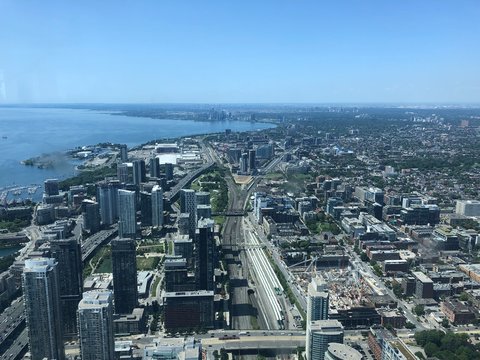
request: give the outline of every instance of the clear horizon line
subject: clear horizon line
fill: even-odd
[[[0,107],[19,106],[50,106],[87,105],[239,105],[290,106],[351,106],[351,107],[368,105],[383,106],[389,105],[392,106],[453,106],[480,106],[480,102],[436,102],[432,101],[416,102],[406,102],[398,101],[392,102],[382,101],[376,102],[368,101],[360,102],[362,101],[352,102],[22,102],[0,103]]]

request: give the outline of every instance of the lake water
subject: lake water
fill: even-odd
[[[16,247],[2,248],[0,250],[0,257],[8,256],[9,255],[13,254],[23,248],[21,247],[23,246],[14,246]]]
[[[0,189],[13,186],[29,186],[34,184],[42,185],[44,180],[50,178],[66,178],[74,175],[74,164],[70,161],[65,161],[63,166],[59,166],[54,169],[42,169],[21,165],[20,161],[46,153],[62,152],[79,146],[92,145],[103,142],[125,143],[130,147],[144,143],[154,139],[178,137],[199,134],[222,132],[226,129],[234,131],[251,131],[272,128],[272,124],[235,121],[215,122],[199,122],[186,120],[154,119],[110,114],[97,111],[73,109],[35,108],[0,108]],[[38,193],[42,192],[44,188],[39,188]]]

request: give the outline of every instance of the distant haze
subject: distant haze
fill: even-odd
[[[360,103],[365,102],[428,103],[480,103],[480,25],[480,2],[476,0],[445,1],[431,0],[347,0],[325,1],[313,0],[177,1],[34,1],[0,0],[0,103],[283,103]]]

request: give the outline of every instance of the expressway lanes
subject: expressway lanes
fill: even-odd
[[[4,353],[0,358],[0,360],[6,360],[21,359],[24,353],[27,349],[26,348],[28,345],[28,332],[26,328],[25,328],[15,340],[12,344]]]
[[[168,202],[171,203],[173,199],[177,196],[180,190],[181,189],[185,187],[186,185],[203,172],[215,164],[214,163],[213,161],[209,161],[198,169],[194,171],[180,180],[171,190],[165,193],[165,196]]]
[[[114,236],[118,231],[118,224],[114,224],[111,229],[106,230],[102,230],[98,232],[84,240],[81,245],[82,257],[82,261],[85,261],[95,250],[95,249],[105,241]]]
[[[3,348],[5,342],[6,345],[12,339],[10,339],[15,332],[22,327],[25,327],[24,302],[20,299],[13,302],[13,304],[9,307],[1,314],[0,319],[0,348],[4,349]]]

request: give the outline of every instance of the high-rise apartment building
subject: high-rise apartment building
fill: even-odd
[[[327,352],[329,343],[343,343],[344,335],[344,329],[341,323],[337,320],[320,320],[316,321],[312,321],[307,328],[306,337],[307,335],[306,344],[306,350],[307,360],[324,360],[326,351]]]
[[[181,213],[189,213],[189,234],[192,238],[195,234],[196,222],[196,195],[194,190],[190,189],[180,189],[180,205]]]
[[[329,296],[326,284],[323,280],[317,277],[312,279],[312,280],[308,287],[307,312],[307,324],[312,321],[321,320],[328,320],[329,300]]]
[[[85,292],[78,306],[77,314],[78,318],[78,330],[80,346],[80,352],[82,360],[114,360],[115,350],[113,323],[113,312],[112,295],[111,291],[105,290],[96,290]]]
[[[100,216],[100,208],[98,203],[90,200],[83,200],[82,205],[83,229],[84,229],[92,234],[98,232],[100,229],[100,225],[101,221]]]
[[[146,181],[146,168],[145,161],[143,160],[134,160],[133,163],[133,183],[138,186],[142,183]]]
[[[132,167],[127,163],[120,163],[118,164],[117,165],[117,177],[120,183],[130,183],[133,181],[133,177],[131,173],[132,171]]]
[[[152,226],[152,194],[148,192],[144,191],[140,191],[140,205],[141,221],[141,225],[144,226]]]
[[[45,195],[50,196],[60,195],[59,194],[59,180],[57,179],[48,179],[44,181],[44,191]]]
[[[161,187],[157,185],[155,185],[152,190],[152,199],[151,206],[152,206],[151,210],[152,216],[152,226],[159,227],[163,226],[164,217],[163,216],[164,204],[163,195],[163,191]]]
[[[81,247],[77,239],[73,238],[66,239],[54,240],[50,241],[50,255],[57,263],[60,301],[63,323],[63,333],[66,338],[72,338],[77,336],[76,312],[78,304],[81,299],[83,289]]]
[[[126,144],[122,144],[121,146],[120,144],[120,153],[119,153],[121,161],[124,162],[128,161],[128,149]]]
[[[195,239],[196,278],[197,286],[197,290],[214,290],[214,276],[215,254],[215,243],[213,234],[214,226],[214,221],[211,219],[202,219],[198,221],[198,226],[196,230]]]
[[[196,205],[210,205],[210,193],[208,192],[196,192],[195,197],[196,195]]]
[[[161,173],[160,169],[160,165],[159,158],[155,156],[155,157],[150,158],[149,165],[149,174],[151,178],[159,178]]]
[[[24,296],[26,320],[29,338],[29,347],[32,360],[39,360],[48,359],[61,360],[65,359],[63,338],[62,319],[60,307],[60,301],[58,275],[57,263],[54,259],[48,258],[35,258],[26,260],[22,276],[23,296]]]
[[[118,216],[118,191],[120,188],[120,183],[117,181],[110,181],[108,182],[102,182],[97,185],[97,200],[99,204],[100,210],[100,216],[102,224],[108,226],[114,224]]]
[[[167,181],[173,180],[174,169],[174,165],[171,163],[165,163],[164,166],[165,172],[165,176]]]
[[[241,174],[247,174],[248,172],[248,155],[247,153],[243,153],[241,156],[240,161],[240,170]]]
[[[136,195],[135,191],[132,191],[120,189],[118,192],[118,202],[119,224],[119,238],[128,237],[135,238],[136,234],[137,227],[136,218]]]
[[[112,248],[112,266],[114,291],[115,309],[115,313],[120,314],[130,314],[137,305],[138,301],[137,276],[135,240],[131,239],[122,238],[112,240],[111,244]]]
[[[212,216],[212,210],[210,205],[197,205],[197,213],[196,215],[197,221],[203,218],[204,219],[213,217]]]
[[[249,159],[248,163],[249,171],[252,172],[256,169],[256,151],[254,150],[249,150],[248,155],[249,155]]]

